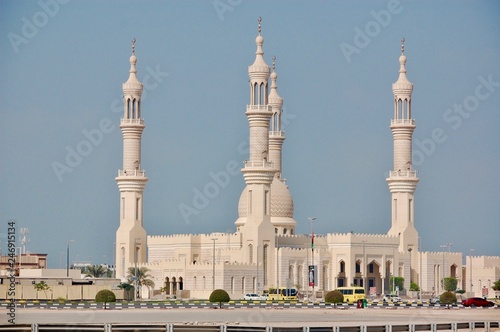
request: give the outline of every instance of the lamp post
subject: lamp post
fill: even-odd
[[[277,289],[277,294],[279,294],[280,293],[279,288],[279,247],[278,243],[279,239],[279,235],[277,232],[276,237],[276,271]]]
[[[395,269],[396,265],[395,254],[395,250],[393,247],[393,263],[392,280],[393,278],[392,283],[393,285],[391,294],[396,294],[395,289]]]
[[[412,248],[410,247],[409,246],[408,251],[410,255],[410,263],[409,265],[410,269],[409,268],[410,276],[410,287],[411,289],[412,277],[412,255],[411,257]]]
[[[136,301],[139,296],[138,283],[138,276],[137,278],[138,271],[137,267],[138,255],[138,251],[139,247],[138,246],[140,243],[140,238],[135,238],[134,247],[134,266],[135,264],[134,271],[134,278],[135,278],[134,282],[135,298]]]
[[[361,272],[362,272],[362,279],[363,287],[366,295],[367,286],[366,288],[366,266],[367,268],[366,259],[365,247],[366,241],[364,240],[362,241],[363,245],[363,268]]]
[[[418,244],[419,262],[419,298],[421,301],[422,297],[422,249],[421,242],[422,238],[420,236],[418,239]]]
[[[213,242],[213,271],[212,290],[215,290],[215,241],[219,238],[211,238],[211,239]]]
[[[469,258],[470,262],[470,290],[472,296],[473,281],[472,283],[472,253],[474,250],[475,249],[470,249],[470,254]]]
[[[70,242],[74,242],[74,240],[68,240],[67,245],[67,258],[66,267],[67,277],[69,277],[69,269],[70,253]]]
[[[315,287],[315,283],[316,273],[314,265],[314,220],[316,220],[316,217],[309,217],[308,219],[310,220],[311,224],[311,244],[312,264],[312,282],[310,279],[310,284],[312,284],[312,293],[313,303],[315,300],[315,290],[314,292]]]

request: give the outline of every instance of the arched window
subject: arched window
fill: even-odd
[[[260,90],[259,95],[260,93],[259,104],[261,105],[265,105],[266,103],[265,94],[265,90],[266,88],[263,82],[262,84],[261,82],[260,86]]]
[[[283,234],[286,235],[287,233],[287,228],[284,228],[283,230]]]
[[[253,105],[258,105],[259,97],[259,93],[258,84],[256,83],[254,83],[253,90]]]
[[[193,289],[196,290],[197,288],[197,278],[195,275],[193,278]]]
[[[125,114],[125,118],[128,119],[130,119],[130,116],[131,102],[130,98],[127,98]]]
[[[234,278],[235,279],[233,275],[231,278],[231,293],[234,293],[234,289],[235,285],[234,282],[235,282]]]
[[[269,283],[267,282],[268,276],[268,271],[267,267],[268,257],[268,244],[264,245],[263,254],[263,266],[264,278],[263,282],[265,286],[266,285]]]

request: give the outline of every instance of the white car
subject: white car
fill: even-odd
[[[401,302],[402,300],[399,296],[391,294],[384,294],[383,298],[383,302]]]
[[[261,300],[261,296],[257,295],[259,294],[251,293],[249,293],[244,295],[244,300]]]

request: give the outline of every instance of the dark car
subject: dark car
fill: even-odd
[[[466,307],[489,307],[494,306],[494,303],[492,302],[479,297],[471,297],[473,298],[468,298],[464,300],[462,300],[462,305]]]

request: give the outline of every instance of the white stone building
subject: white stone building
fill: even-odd
[[[405,65],[404,40],[399,61],[399,77],[392,87],[394,111],[390,126],[394,140],[394,153],[393,168],[387,181],[391,195],[392,216],[387,234],[330,233],[326,235],[296,235],[292,197],[282,175],[282,148],[285,138],[281,125],[283,99],[278,94],[274,58],[272,69],[264,61],[263,42],[259,20],[255,62],[248,67],[250,104],[245,108],[249,124],[250,151],[241,171],[246,183],[238,204],[239,217],[235,222],[237,229],[236,233],[185,234],[158,236],[147,236],[143,223],[143,192],[148,179],[141,165],[141,136],[145,126],[142,118],[141,97],[143,87],[136,77],[136,57],[132,48],[130,78],[123,84],[124,100],[124,114],[120,125],[123,135],[123,166],[116,179],[120,193],[120,225],[116,234],[116,276],[125,280],[128,268],[136,264],[149,268],[154,278],[156,290],[165,287],[167,294],[200,298],[207,298],[213,289],[223,288],[234,298],[240,298],[245,292],[260,292],[271,287],[296,287],[303,291],[313,289],[309,285],[309,266],[315,266],[316,280],[314,291],[331,290],[339,286],[360,285],[381,294],[389,292],[389,276],[405,277],[405,289],[410,289],[410,281],[420,284],[424,292],[439,294],[442,290],[441,279],[445,277],[456,277],[463,280],[462,254],[451,252],[420,252],[414,209],[415,203],[414,194],[419,180],[412,164],[412,135],[415,128],[411,102],[413,85],[407,78]],[[495,262],[496,266],[488,276],[490,281],[499,276],[498,257]]]

